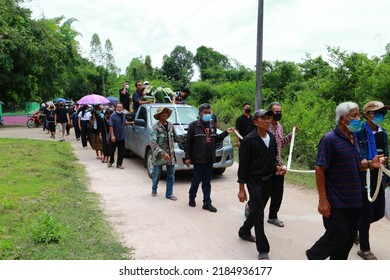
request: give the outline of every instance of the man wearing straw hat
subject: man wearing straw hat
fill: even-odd
[[[157,197],[157,190],[160,177],[161,176],[162,166],[165,165],[167,170],[166,187],[165,198],[175,201],[178,199],[173,195],[173,188],[175,176],[175,167],[176,161],[174,151],[174,142],[178,140],[178,138],[174,127],[172,123],[168,122],[168,118],[171,116],[172,110],[163,106],[158,108],[154,118],[159,121],[153,126],[151,134],[151,142],[153,166],[152,179],[152,196]]]

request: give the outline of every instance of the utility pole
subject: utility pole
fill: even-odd
[[[257,48],[256,69],[256,88],[255,109],[258,110],[262,108],[262,64],[263,56],[262,58],[263,44],[263,20],[264,4],[264,0],[259,0],[258,9],[258,17],[257,38]]]

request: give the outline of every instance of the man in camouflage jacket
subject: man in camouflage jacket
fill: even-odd
[[[160,178],[163,165],[166,165],[167,173],[165,198],[172,200],[178,200],[173,194],[173,190],[175,171],[175,167],[176,161],[174,151],[174,142],[177,141],[177,135],[174,126],[169,122],[167,120],[170,116],[172,112],[168,107],[159,107],[154,117],[158,122],[153,126],[151,136],[151,143],[153,164],[152,181],[152,196],[157,196],[158,183]]]

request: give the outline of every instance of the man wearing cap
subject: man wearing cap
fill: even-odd
[[[385,201],[385,194],[384,190],[390,181],[390,179],[385,173],[381,179],[381,185],[375,201],[371,202],[368,199],[368,193],[372,198],[375,191],[378,178],[378,169],[370,169],[370,181],[368,185],[370,192],[367,191],[366,171],[361,171],[360,176],[362,184],[362,196],[363,202],[361,215],[359,223],[359,236],[360,250],[356,253],[365,260],[377,260],[376,256],[370,250],[369,234],[370,224],[375,222],[384,217]],[[385,116],[390,107],[390,106],[385,106],[381,101],[369,101],[363,108],[364,118],[367,120],[362,124],[362,128],[359,132],[355,133],[359,143],[361,161],[366,159],[369,163],[376,155],[383,155],[388,158],[388,136],[386,130],[381,127]]]
[[[268,132],[273,111],[261,109],[255,112],[252,119],[256,128],[243,139],[239,151],[239,159],[238,178],[239,188],[238,197],[240,202],[247,200],[247,195],[245,189],[245,183],[249,193],[249,203],[251,210],[243,225],[239,230],[238,234],[241,239],[252,242],[256,242],[256,246],[258,253],[258,259],[269,259],[270,246],[264,231],[264,208],[269,198],[271,182],[271,177],[277,172],[281,175],[286,174],[286,168],[278,165],[277,156],[277,146],[275,138],[272,134]],[[253,226],[255,230],[255,238],[251,234],[251,229]]]
[[[228,134],[233,132],[235,128],[229,128],[220,134],[217,134],[217,131],[212,121],[211,110],[211,104],[205,103],[199,106],[199,119],[189,124],[186,138],[185,151],[185,164],[188,168],[192,163],[193,167],[193,175],[189,192],[189,207],[196,207],[196,203],[195,200],[200,183],[202,182],[203,200],[203,204],[202,208],[211,212],[217,212],[217,209],[212,205],[212,201],[210,197],[211,191],[211,181],[213,166],[213,164],[216,160],[216,143],[222,141]]]
[[[152,180],[152,196],[157,197],[157,190],[160,177],[161,176],[162,166],[165,165],[167,170],[166,187],[165,198],[175,201],[178,199],[173,195],[173,190],[175,171],[175,167],[176,161],[174,151],[174,142],[178,140],[176,132],[174,127],[171,123],[167,121],[172,112],[168,107],[159,107],[154,117],[158,122],[152,127],[151,138],[151,143],[153,165]]]
[[[352,132],[358,132],[361,128],[359,108],[357,104],[352,102],[343,102],[336,107],[335,113],[337,126],[331,131],[325,134],[318,145],[318,148],[315,171],[317,189],[319,197],[318,207],[318,211],[322,216],[325,232],[315,243],[310,249],[306,250],[306,257],[310,260],[324,260],[328,258],[331,260],[347,260],[357,233],[362,204],[360,170],[366,170],[370,168],[379,168],[383,156],[377,155],[370,161],[360,159],[359,144],[357,139]]]

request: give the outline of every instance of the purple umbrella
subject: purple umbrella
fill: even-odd
[[[90,94],[81,98],[77,103],[81,105],[86,105],[105,104],[109,104],[110,102],[110,100],[109,100],[103,96],[95,94]]]

